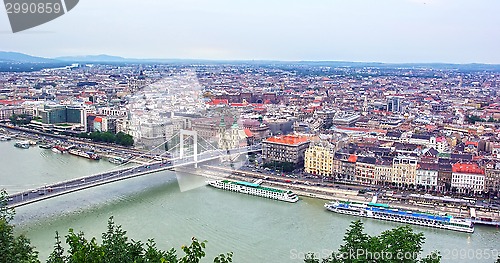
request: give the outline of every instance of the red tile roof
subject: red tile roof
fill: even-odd
[[[303,143],[309,141],[309,139],[308,138],[304,136],[290,135],[286,135],[282,136],[277,136],[271,137],[266,140],[266,142],[278,143],[290,145],[295,145]]]
[[[485,173],[483,169],[480,168],[477,164],[473,163],[457,163],[452,165],[452,171],[455,172],[459,173],[478,174],[483,174]]]
[[[26,100],[0,100],[0,104],[5,105],[17,105],[21,104]]]
[[[244,130],[244,131],[247,137],[252,137],[253,135],[254,134],[250,131],[251,130],[247,128],[245,129]]]

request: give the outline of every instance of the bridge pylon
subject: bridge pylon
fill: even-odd
[[[197,168],[198,156],[198,136],[196,131],[189,130],[185,130],[181,129],[179,135],[180,133],[180,158],[182,159],[184,156],[184,138],[185,136],[190,137],[190,136],[193,137],[193,154],[195,163],[195,167]]]

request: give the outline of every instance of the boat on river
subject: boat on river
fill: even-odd
[[[290,190],[285,190],[274,188],[262,186],[260,184],[262,180],[252,183],[240,181],[222,180],[211,180],[207,181],[208,185],[217,188],[225,190],[237,192],[252,195],[273,199],[278,200],[289,202],[293,202],[293,203],[298,201],[298,196]]]
[[[414,211],[391,208],[389,205],[371,202],[367,204],[363,203],[348,202],[332,201],[324,205],[327,210],[336,213],[369,218],[423,226],[456,231],[470,233],[474,233],[474,225],[471,219],[456,218],[450,215],[439,215],[418,211]]]

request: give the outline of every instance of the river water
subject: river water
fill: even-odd
[[[346,229],[354,217],[327,212],[323,207],[324,201],[302,197],[298,203],[293,204],[219,190],[203,185],[204,179],[197,176],[166,171],[93,188],[17,208],[15,217],[16,231],[27,235],[40,253],[40,258],[44,261],[53,249],[55,230],[63,236],[67,234],[69,228],[84,232],[87,237],[99,236],[105,231],[108,218],[113,216],[116,223],[122,225],[132,239],[145,241],[153,237],[161,249],[175,247],[179,252],[181,245],[189,243],[192,236],[208,241],[206,263],[219,253],[234,251],[234,262],[302,262],[304,253],[311,251],[322,257],[339,247]],[[57,154],[40,148],[20,149],[13,147],[14,142],[0,142],[0,187],[12,192],[35,188],[46,184],[112,169],[117,166],[104,160],[97,162],[74,156]],[[439,249],[443,256],[442,262],[495,262],[492,256],[500,251],[500,230],[495,228],[477,226],[474,234],[468,234],[414,226],[414,230],[425,233],[424,253]],[[374,235],[401,224],[363,219],[367,233]]]

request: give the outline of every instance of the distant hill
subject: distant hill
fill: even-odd
[[[54,58],[60,61],[75,62],[120,62],[137,61],[137,59],[128,59],[121,57],[117,56],[113,56],[102,54],[98,55],[77,56],[70,56],[58,57]]]
[[[496,64],[479,64],[474,63],[466,64],[440,63],[393,63],[371,62],[328,61],[288,61],[266,60],[216,60],[194,59],[164,59],[150,58],[146,59],[128,58],[103,54],[97,55],[73,56],[67,56],[52,58],[48,58],[38,57],[16,52],[8,52],[0,51],[0,71],[22,71],[26,69],[29,71],[36,70],[40,68],[48,68],[75,63],[119,64],[126,63],[154,63],[189,64],[231,64],[235,65],[242,64],[261,66],[268,66],[289,68],[316,67],[326,66],[331,67],[370,67],[384,69],[411,68],[422,68],[449,69],[463,71],[491,71],[500,72],[500,65]]]
[[[57,62],[57,60],[46,58],[38,57],[16,52],[8,52],[0,51],[0,62],[7,63],[53,63]]]

